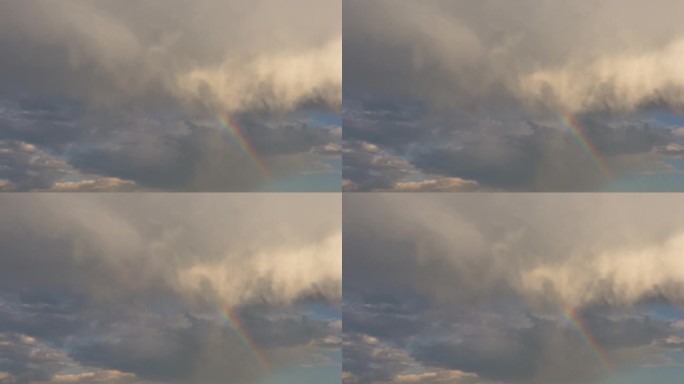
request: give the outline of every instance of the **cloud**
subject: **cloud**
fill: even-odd
[[[596,191],[623,187],[646,175],[678,174],[677,153],[658,149],[681,144],[677,133],[684,81],[678,70],[684,29],[664,27],[676,24],[671,13],[681,11],[679,3],[665,0],[646,6],[635,1],[603,0],[597,7],[584,4],[553,4],[536,0],[527,0],[515,5],[500,1],[470,4],[434,0],[419,3],[407,1],[344,2],[344,120],[345,124],[344,161],[350,165],[342,175],[359,191],[391,188],[391,181],[407,176],[359,159],[358,141],[375,146],[397,163],[405,162],[402,171],[411,173],[410,183],[449,177],[472,180],[485,190],[536,191]],[[596,157],[611,171],[608,177],[595,170]],[[658,183],[645,181],[645,188],[659,189]],[[562,121],[571,118],[577,122],[573,128]],[[643,13],[653,14],[653,19],[643,21]]]
[[[493,118],[467,118],[447,115],[411,120],[410,126],[418,126],[407,130],[397,129],[394,120],[377,111],[364,109],[363,117],[348,117],[345,121],[351,120],[353,128],[345,139],[343,151],[344,163],[343,176],[360,190],[387,189],[401,190],[414,185],[409,183],[443,179],[442,184],[454,178],[470,182],[469,189],[528,191],[583,191],[600,189],[607,184],[636,173],[672,172],[672,167],[667,161],[676,155],[677,138],[667,128],[639,121],[614,121],[599,117],[586,117],[575,119],[582,130],[582,137],[588,144],[578,141],[578,136],[559,120],[510,122]],[[369,138],[370,142],[357,140],[356,137]],[[591,146],[591,151],[587,152],[586,145]],[[410,176],[418,181],[406,180]],[[375,113],[381,116],[376,121]]]
[[[621,111],[632,111],[642,106],[652,104],[666,104],[678,109],[684,107],[684,100],[681,95],[681,89],[684,84],[684,79],[678,69],[682,65],[681,59],[684,46],[683,41],[675,41],[664,47],[648,52],[616,55],[601,57],[592,63],[568,64],[560,69],[551,69],[538,71],[521,78],[520,92],[526,98],[540,104],[544,103],[572,113],[601,109]]]
[[[342,43],[340,37],[322,47],[308,52],[278,57],[257,57],[245,63],[225,62],[218,67],[205,69],[194,69],[189,73],[181,75],[178,81],[181,95],[193,100],[201,100],[205,96],[214,96],[219,107],[235,110],[266,106],[272,108],[284,110],[295,108],[299,105],[309,103],[321,103],[331,108],[338,108],[341,104],[341,73],[342,69],[341,52]]]
[[[353,194],[344,196],[344,336],[344,366],[349,383],[396,382],[402,374],[416,380],[423,375],[444,375],[452,370],[473,375],[462,379],[488,383],[597,383],[614,373],[642,366],[677,366],[681,353],[679,315],[669,309],[684,301],[684,278],[677,255],[684,229],[675,219],[682,207],[675,196],[628,195],[496,194]]]
[[[394,185],[393,191],[410,192],[440,192],[477,190],[477,183],[473,181],[460,179],[461,178],[441,178],[443,179],[425,180],[418,182],[399,182]]]
[[[7,162],[7,170],[13,177],[1,177],[15,190],[63,189],[64,183],[116,178],[129,181],[146,190],[251,191],[270,187],[277,180],[300,176],[300,171],[326,160],[339,162],[339,154],[319,152],[313,149],[341,141],[330,122],[341,109],[341,22],[339,4],[298,0],[287,6],[271,0],[247,4],[237,1],[202,0],[196,3],[178,0],[128,4],[108,0],[92,1],[70,0],[59,7],[42,0],[32,4],[0,4],[0,50],[9,59],[0,64],[0,105],[0,141],[27,143],[61,164],[60,173],[45,169],[26,170],[26,165]],[[260,175],[253,158],[264,163],[270,176]],[[303,181],[307,190],[317,188],[314,175]],[[120,186],[99,182],[99,188],[116,191]],[[219,121],[219,115],[231,121],[228,127]],[[304,16],[315,12],[316,21]]]
[[[48,356],[61,356],[52,368],[45,363],[40,377],[17,381],[86,382],[101,378],[105,382],[192,382],[226,381],[254,384],[272,369],[274,374],[285,368],[313,363],[338,350],[341,327],[336,326],[341,298],[341,197],[326,194],[294,195],[176,195],[142,194],[134,196],[110,195],[6,195],[0,203],[6,208],[0,223],[0,237],[15,239],[4,249],[0,302],[0,330],[9,334],[24,335],[55,350]],[[6,360],[13,368],[0,365],[0,370],[17,377],[34,373],[27,354],[8,356]],[[9,352],[1,343],[0,354]]]
[[[344,177],[342,186],[344,191],[408,191],[412,192],[425,191],[466,191],[480,189],[477,182],[454,177],[449,177],[417,181],[404,181],[409,177],[417,173],[415,166],[404,159],[389,152],[374,144],[366,142],[355,142],[347,141],[342,151],[344,159],[343,166],[343,173]]]
[[[441,371],[439,372],[430,372],[418,374],[407,374],[397,375],[394,379],[395,382],[402,383],[420,383],[424,384],[437,383],[467,383],[469,379],[473,378],[474,375],[469,374],[458,371]]]
[[[460,108],[494,106],[496,102],[513,103],[533,109],[541,108],[570,113],[604,110],[630,110],[654,103],[662,103],[675,107],[682,107],[680,95],[684,82],[676,69],[684,30],[665,26],[675,24],[671,14],[682,9],[680,3],[664,0],[647,6],[636,1],[622,2],[607,0],[595,7],[584,4],[551,4],[530,0],[514,5],[499,1],[488,4],[455,4],[437,0],[422,3],[380,1],[373,4],[355,1],[343,4],[345,27],[345,81],[349,81],[351,91],[370,89],[384,93],[409,94],[437,105]],[[641,16],[647,11],[654,16],[646,22]],[[648,27],[637,32],[632,27],[637,24]],[[384,16],[378,23],[378,15]]]
[[[83,180],[75,182],[57,182],[52,187],[52,191],[67,192],[84,192],[113,191],[131,191],[135,189],[135,183],[131,181],[114,178],[100,178],[102,179],[87,180]]]
[[[672,214],[681,208],[676,199],[662,196],[657,199],[646,195],[622,196],[523,196],[503,195],[433,196],[420,198],[410,195],[369,197],[362,199],[346,198],[349,203],[344,225],[349,231],[349,248],[357,253],[373,255],[377,246],[390,252],[398,263],[390,267],[374,257],[350,259],[348,265],[362,276],[361,269],[390,268],[382,278],[387,284],[395,284],[394,279],[403,275],[402,283],[420,292],[435,294],[453,301],[465,301],[488,295],[515,295],[539,303],[559,301],[566,305],[580,306],[595,303],[609,303],[615,305],[630,305],[649,298],[664,297],[675,302],[682,300],[679,284],[682,280],[675,255],[681,240],[681,227],[673,221]],[[649,208],[646,212],[631,202],[649,200]],[[438,294],[440,289],[457,286],[458,290],[447,295]],[[367,236],[384,239],[382,246],[375,242],[366,242]],[[428,282],[420,278],[424,273],[434,276]],[[481,271],[476,280],[471,277],[474,271]],[[640,217],[639,226],[633,221],[631,217]],[[386,221],[396,223],[390,226],[379,224]],[[411,210],[395,208],[400,206],[411,206]],[[610,234],[605,234],[604,228],[611,228]],[[538,238],[548,239],[539,243]]]
[[[296,196],[270,199],[243,197],[233,201],[222,199],[218,196],[195,197],[151,196],[128,201],[112,197],[103,200],[80,196],[66,196],[62,199],[9,197],[5,218],[0,224],[2,236],[14,236],[17,222],[26,228],[23,237],[31,236],[37,239],[32,247],[25,247],[21,241],[5,257],[9,270],[21,271],[26,284],[47,284],[56,283],[90,296],[119,296],[156,286],[173,292],[220,300],[228,305],[239,305],[257,301],[287,303],[320,290],[321,296],[336,301],[341,295],[335,289],[325,290],[341,282],[340,231],[335,219],[339,213],[332,196],[313,195],[306,210]],[[31,260],[58,268],[66,274],[50,277],[43,270],[31,270]],[[42,260],[42,252],[34,252],[33,246],[51,249],[51,259]],[[159,221],[149,222],[140,219],[143,212],[154,213]],[[78,269],[85,263],[94,263],[89,273],[84,275]],[[166,210],[182,201],[190,203],[186,208],[174,208],[175,213]],[[253,230],[264,231],[266,224],[269,235],[246,236]],[[236,266],[247,273],[233,274]],[[30,213],[42,211],[41,220]],[[224,212],[226,218],[216,218],[217,212]],[[274,255],[285,258],[281,266]],[[247,206],[252,217],[243,216]],[[260,220],[266,217],[272,217],[268,224]],[[139,265],[142,256],[146,259],[144,267]],[[96,227],[89,225],[94,220],[101,223]],[[281,207],[290,199],[290,208]],[[53,232],[52,236],[45,236],[46,231]],[[185,215],[192,215],[193,219],[185,219]],[[57,230],[52,226],[61,222]],[[233,241],[244,236],[242,242]],[[292,261],[301,256],[297,264]]]
[[[414,164],[425,172],[457,176],[478,181],[490,187],[514,190],[555,191],[577,191],[590,190],[606,183],[606,179],[647,169],[655,170],[666,168],[652,152],[659,146],[670,141],[669,131],[646,125],[630,125],[610,126],[600,122],[590,120],[583,124],[584,134],[592,145],[599,150],[598,154],[588,154],[572,134],[549,127],[532,124],[530,133],[521,135],[501,133],[494,135],[482,134],[469,140],[422,151],[415,156]],[[601,168],[609,168],[609,176]]]
[[[87,2],[71,0],[59,7],[45,1],[32,4],[4,4],[2,52],[13,52],[13,59],[0,66],[0,75],[8,90],[56,92],[101,106],[142,103],[151,106],[166,99],[176,99],[188,106],[203,104],[231,112],[257,108],[293,108],[303,102],[322,100],[332,106],[340,104],[341,75],[340,24],[334,4],[313,4],[307,1],[299,1],[287,7],[278,2],[268,1],[248,5],[238,2],[201,1],[193,4],[182,1],[126,4],[110,1]],[[304,8],[320,15],[316,22],[300,23]],[[32,64],[21,67],[25,61]],[[232,80],[237,73],[239,81]]]
[[[38,149],[33,145],[29,143],[18,141],[0,141],[0,178],[2,181],[0,184],[0,190],[7,191],[48,188],[57,180],[69,173],[71,167],[61,159],[53,156],[46,152]]]

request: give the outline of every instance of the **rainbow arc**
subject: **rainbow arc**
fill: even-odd
[[[563,311],[562,315],[571,327],[580,337],[592,352],[600,363],[606,370],[611,371],[613,370],[613,364],[605,351],[595,339],[578,313],[571,307],[566,307]]]
[[[612,172],[599,152],[587,136],[582,126],[572,115],[568,114],[563,116],[561,120],[562,124],[567,128],[573,138],[587,155],[594,165],[598,172],[607,178],[612,178]]]
[[[220,312],[221,317],[230,328],[245,347],[250,352],[261,367],[266,372],[271,372],[270,366],[262,351],[260,350],[258,346],[253,340],[249,333],[244,326],[238,314],[228,307],[227,306],[220,309],[219,314]]]
[[[240,126],[237,121],[227,114],[218,114],[217,117],[219,124],[234,140],[243,153],[250,159],[255,166],[265,178],[271,178],[272,176],[260,155],[255,150],[244,134]]]

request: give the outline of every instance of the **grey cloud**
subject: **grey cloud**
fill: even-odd
[[[561,300],[580,305],[596,302],[608,302],[616,305],[634,303],[642,299],[656,299],[681,300],[681,276],[662,263],[678,263],[670,254],[677,246],[682,228],[674,219],[681,206],[674,197],[641,195],[579,196],[541,194],[533,196],[501,195],[432,195],[421,198],[416,195],[345,196],[344,237],[345,250],[358,257],[345,258],[345,277],[362,286],[375,279],[366,271],[383,270],[387,272],[377,277],[377,284],[408,288],[431,297],[466,303],[494,296],[538,300]],[[626,261],[638,257],[646,261],[649,269],[642,269],[644,280],[629,290],[623,289],[637,282],[630,280]],[[574,282],[562,289],[555,284],[557,277]],[[602,262],[609,270],[592,270]],[[584,272],[572,278],[580,266],[584,265]],[[611,228],[610,235],[604,235],[604,228]],[[382,255],[392,255],[390,264]],[[638,227],[633,218],[640,217]],[[420,276],[433,276],[426,280]]]
[[[532,0],[513,5],[504,1],[469,4],[436,0],[422,3],[378,1],[371,4],[360,1],[344,2],[344,78],[349,84],[349,92],[409,95],[426,100],[439,107],[480,110],[496,106],[505,108],[517,105],[534,110],[578,111],[631,109],[656,102],[680,106],[681,78],[674,69],[678,60],[676,55],[684,30],[670,27],[677,24],[672,14],[682,10],[680,3],[664,0],[647,5],[634,1],[622,2],[605,0],[599,6],[584,4],[553,4]],[[654,17],[646,21],[641,17],[646,11]],[[643,27],[635,30],[637,24]]]
[[[365,102],[355,103],[351,101],[345,105],[343,113],[344,137],[402,149],[412,142],[430,135],[434,131],[426,129],[421,124],[421,120],[426,114],[425,108],[415,103],[386,102],[370,100]]]
[[[71,357],[85,365],[133,373],[141,379],[172,382],[221,381],[227,378],[236,383],[251,383],[263,374],[263,369],[234,331],[217,321],[186,315],[185,318],[166,325],[164,318],[154,318],[144,321],[140,319],[126,319],[120,327],[113,323],[106,331],[108,337],[89,342],[75,343]],[[269,363],[277,366],[282,360],[274,350],[285,349],[289,359],[306,353],[297,349],[307,347],[315,337],[329,336],[331,332],[319,321],[310,321],[304,317],[268,320],[268,313],[253,312],[240,314],[261,354],[265,355]],[[117,332],[117,328],[121,328],[122,332]]]
[[[162,190],[196,190],[211,191],[252,189],[260,183],[262,177],[255,166],[224,133],[215,129],[190,125],[187,132],[169,135],[162,133],[144,133],[119,141],[114,147],[110,141],[101,147],[95,146],[81,151],[72,156],[72,163],[84,172],[111,175],[118,178],[135,180],[147,188]],[[226,164],[231,164],[230,170],[226,171]]]
[[[486,325],[482,329],[458,334],[463,339],[457,342],[445,341],[417,346],[414,355],[416,359],[431,366],[455,369],[476,373],[480,377],[507,382],[529,382],[540,383],[552,381],[568,383],[593,382],[604,374],[606,369],[586,344],[581,342],[565,321],[554,322],[531,317],[531,326],[520,328],[498,328]],[[607,359],[615,359],[620,364],[625,364],[618,358],[621,348],[647,348],[670,332],[665,322],[644,317],[640,318],[628,317],[613,319],[590,311],[580,314],[590,334],[609,355]],[[561,361],[557,357],[559,353],[568,360]],[[649,357],[641,356],[637,358],[647,362]]]
[[[120,116],[108,118],[106,122],[98,121],[95,126],[89,126],[86,121],[54,122],[40,115],[31,117],[7,117],[7,127],[0,134],[8,139],[5,145],[22,148],[6,148],[1,177],[12,183],[11,190],[53,189],[59,191],[149,189],[215,191],[241,191],[255,189],[266,180],[255,163],[252,154],[246,154],[232,135],[218,126],[218,122],[201,124],[170,118],[152,120],[143,116]],[[259,156],[271,173],[277,176],[294,174],[319,158],[340,158],[335,149],[340,141],[333,129],[319,127],[304,123],[281,123],[276,116],[267,117],[248,114],[234,118],[242,127],[245,137],[257,151]],[[65,177],[82,175],[83,180],[70,181]]]
[[[615,123],[604,117],[586,117],[579,120],[587,139],[599,153],[588,153],[576,136],[558,123],[508,122],[487,118],[477,119],[454,116],[452,122],[446,115],[415,122],[408,132],[396,128],[393,121],[361,119],[355,121],[345,139],[343,177],[359,190],[388,189],[403,191],[440,190],[440,184],[446,190],[500,189],[518,191],[580,191],[595,190],[615,178],[639,172],[655,172],[667,170],[666,159],[659,154],[672,154],[673,137],[669,129],[642,123],[627,122]],[[404,180],[409,175],[420,175],[425,179],[423,185]],[[597,168],[596,161],[605,163],[610,175]],[[380,154],[393,161],[380,161]],[[357,137],[373,140],[358,142]],[[402,164],[401,168],[389,164]]]
[[[343,174],[348,191],[393,190],[411,191],[432,190],[411,184],[405,188],[390,188],[396,182],[458,178],[478,183],[477,189],[523,191],[597,191],[617,185],[630,177],[677,172],[671,161],[679,141],[660,123],[638,121],[645,116],[680,115],[684,80],[678,72],[684,29],[667,27],[676,24],[671,15],[681,10],[678,2],[663,0],[647,5],[634,1],[603,0],[599,5],[577,4],[556,4],[535,0],[513,4],[498,0],[474,3],[390,1],[365,2],[351,0],[343,4],[344,25],[345,145],[344,161],[350,165]],[[403,174],[360,159],[357,142],[372,144],[398,162],[405,162]],[[581,124],[588,143],[579,138],[559,121],[573,115]],[[606,177],[595,170],[593,155],[603,159],[612,176]],[[641,16],[646,12],[654,18],[645,22]],[[402,180],[409,171],[412,180]]]
[[[138,290],[159,294],[195,293],[189,295],[213,293],[211,299],[233,294],[238,295],[224,300],[237,302],[264,299],[268,302],[288,302],[299,297],[315,297],[315,289],[321,287],[328,289],[329,279],[340,288],[341,270],[340,250],[335,246],[339,239],[339,207],[334,196],[312,195],[306,202],[296,195],[268,198],[236,195],[233,199],[216,195],[200,196],[181,195],[175,196],[147,195],[127,199],[111,196],[101,199],[74,194],[63,198],[36,196],[9,196],[2,202],[6,207],[0,226],[0,236],[27,240],[8,242],[4,260],[5,280],[28,285],[58,284],[65,289],[94,297],[108,297],[118,292],[123,297]],[[245,272],[251,263],[265,263],[274,266],[243,281],[244,286],[238,291],[229,290],[220,271],[227,271],[229,260],[232,268],[240,264]],[[320,278],[304,274],[306,265],[275,267],[276,260],[268,256],[276,253],[282,255],[277,263],[286,263],[296,254],[319,264]],[[260,218],[269,217],[269,235],[257,252],[245,242],[251,230],[264,228]],[[333,301],[341,296],[333,289],[319,292],[320,296]],[[298,274],[301,286],[279,272]],[[264,216],[246,217],[246,211],[253,215],[260,211]],[[89,225],[94,220],[100,222],[99,229]],[[36,264],[45,265],[45,270],[32,268]],[[43,256],[48,248],[52,257]],[[244,237],[243,241],[236,243],[234,239]],[[253,289],[252,295],[243,295]],[[85,267],[90,273],[82,273]]]
[[[519,381],[528,380],[533,376],[536,369],[535,365],[540,356],[540,351],[537,344],[541,341],[534,339],[543,335],[538,332],[528,333],[491,333],[476,335],[459,343],[441,342],[416,348],[415,356],[417,360],[432,366],[438,366],[463,370],[467,372],[475,372],[488,379],[507,381]]]
[[[232,379],[238,383],[249,382],[259,375],[261,369],[250,355],[244,353],[243,347],[237,337],[223,326],[198,319],[190,319],[190,325],[183,328],[167,328],[157,329],[146,327],[128,335],[122,335],[119,340],[104,340],[76,346],[72,355],[76,359],[88,365],[134,373],[142,379],[166,381],[187,382],[200,379],[214,381],[231,374]]]
[[[2,345],[0,348],[0,372],[6,373],[7,377],[0,376],[0,382],[5,382],[9,383],[14,382],[24,383],[48,380],[54,374],[62,369],[68,359],[62,354],[56,354],[46,348],[36,345],[36,340],[20,334],[15,334],[1,333],[0,338]]]
[[[231,380],[236,383],[253,383],[264,375],[264,370],[218,311],[231,307],[273,368],[311,361],[323,351],[337,350],[340,330],[329,325],[329,321],[312,316],[304,309],[311,304],[335,310],[341,298],[341,277],[340,200],[333,195],[263,195],[206,196],[143,194],[134,196],[112,195],[20,195],[6,195],[0,201],[5,213],[0,221],[0,237],[8,239],[1,259],[0,331],[29,337],[59,353],[65,362],[31,381],[90,380],[109,382],[207,382]],[[13,376],[33,374],[29,357],[15,354],[6,359],[14,368],[0,368]],[[11,353],[2,345],[0,353]],[[85,376],[68,376],[79,371]]]
[[[135,182],[128,180],[124,180],[117,178],[99,178],[87,180],[55,182],[48,191],[69,192],[130,192],[139,189]]]
[[[334,3],[321,4],[301,0],[284,8],[279,2],[264,2],[257,4],[207,1],[195,2],[182,1],[129,4],[106,0],[94,2],[70,1],[58,7],[46,2],[3,4],[3,31],[0,46],[3,52],[11,52],[12,60],[6,60],[0,69],[0,78],[7,92],[33,92],[59,94],[100,106],[122,104],[135,108],[144,105],[158,107],[174,99],[189,106],[200,105],[230,109],[273,107],[294,107],[299,103],[322,99],[330,106],[340,102],[337,93],[341,86],[339,53],[331,42],[339,40],[340,28],[339,12]],[[318,20],[304,22],[304,9],[317,12]],[[307,73],[311,65],[319,65],[319,73]],[[237,73],[246,80],[227,81]],[[297,67],[284,71],[288,65]]]
[[[361,190],[390,189],[394,184],[396,180],[402,179],[410,174],[413,170],[413,166],[405,160],[392,154],[373,144],[361,141],[345,141],[343,152],[343,177],[346,182],[344,189],[348,191]]]
[[[61,159],[27,142],[15,141],[0,141],[0,191],[8,191],[34,189],[45,189],[49,188],[58,180],[72,171],[71,166]]]
[[[368,154],[363,151],[356,151],[346,148],[345,152],[346,164],[346,172],[342,181],[342,190],[348,192],[366,192],[370,191],[379,192],[461,192],[484,191],[488,190],[477,182],[456,177],[443,177],[436,175],[428,175],[429,178],[418,181],[406,181],[408,177],[420,174],[410,165],[406,163],[403,159],[395,157],[387,153]],[[383,174],[382,169],[393,171]],[[401,170],[402,165],[408,169]],[[364,170],[364,166],[369,167]]]
[[[398,373],[406,369],[411,359],[407,353],[383,344],[378,340],[362,334],[357,334],[345,332],[343,344],[343,370],[353,376],[344,378],[343,383],[348,384],[382,382],[389,381]]]
[[[679,246],[684,228],[675,219],[682,208],[675,196],[628,195],[488,194],[354,194],[345,196],[344,236],[344,368],[348,383],[420,382],[452,373],[461,377],[452,382],[473,382],[556,383],[597,383],[610,372],[636,366],[676,364],[669,355],[681,352],[681,329],[649,306],[675,305],[683,300],[683,277],[679,272]],[[567,308],[574,309],[574,319],[568,320]],[[594,340],[590,346],[584,337]]]
[[[337,145],[339,138],[315,121],[299,122],[302,117],[338,113],[341,107],[341,23],[339,3],[302,0],[287,5],[269,0],[247,4],[237,1],[154,1],[143,4],[128,4],[107,0],[89,1],[70,0],[57,7],[48,1],[0,5],[0,50],[7,59],[0,64],[0,141],[29,143],[64,165],[65,171],[59,173],[6,161],[7,171],[14,174],[0,179],[5,190],[152,190],[235,191],[258,190],[273,180],[262,176],[236,142],[219,125],[216,115],[228,113],[241,126],[242,133],[276,179],[291,177],[339,154],[315,150],[327,144]],[[304,16],[310,12],[317,14],[316,21]],[[111,183],[116,178],[127,184]]]

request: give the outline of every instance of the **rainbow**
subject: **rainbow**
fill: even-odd
[[[226,130],[234,139],[242,151],[256,166],[264,177],[271,178],[271,174],[261,158],[244,135],[240,127],[235,120],[231,118],[228,114],[218,114],[217,117],[218,121],[222,128]]]
[[[585,133],[581,125],[577,122],[573,116],[568,114],[563,116],[561,120],[562,124],[569,130],[575,140],[591,160],[596,168],[605,178],[612,178],[612,173],[598,151],[588,138]]]
[[[583,340],[596,357],[599,362],[609,371],[612,371],[613,366],[609,358],[606,353],[593,337],[581,318],[572,307],[566,307],[563,312],[563,316],[567,321],[571,327]]]
[[[264,371],[270,372],[270,367],[266,359],[246,330],[237,314],[228,307],[223,307],[218,311],[221,317],[233,331],[243,345],[250,351]]]

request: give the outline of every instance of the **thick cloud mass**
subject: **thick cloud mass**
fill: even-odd
[[[684,106],[684,78],[681,73],[684,29],[675,16],[683,11],[681,2],[666,0],[652,2],[605,0],[592,3],[552,2],[538,0],[459,2],[436,0],[420,1],[348,1],[343,2],[344,67],[345,183],[346,190],[407,190],[404,183],[424,181],[434,184],[440,179],[462,179],[482,189],[535,191],[585,191],[609,189],[630,189],[622,183],[634,175],[680,174],[680,164],[673,167],[680,155],[663,150],[666,145],[679,145],[680,139],[670,134],[682,125],[681,112]],[[382,160],[360,149],[373,146],[396,166],[386,169]],[[463,183],[448,183],[453,191],[463,190]],[[578,127],[567,127],[568,116],[574,117]],[[595,166],[595,156],[609,172]]]
[[[339,3],[327,2],[296,1],[286,5],[273,1],[240,2],[236,1],[153,1],[140,4],[103,0],[91,2],[72,0],[58,4],[48,1],[3,3],[1,50],[9,54],[0,68],[0,80],[6,93],[17,92],[63,93],[80,101],[108,105],[121,103],[138,108],[159,103],[170,98],[177,98],[191,104],[219,107],[225,112],[264,108],[293,108],[302,103],[318,101],[334,106],[340,104],[341,43],[340,34]],[[314,20],[309,17],[309,12],[318,15]]]
[[[268,182],[249,157],[258,156],[275,178],[296,177],[315,168],[321,174],[336,174],[330,163],[339,162],[339,155],[315,153],[316,146],[339,144],[334,121],[341,107],[341,12],[339,2],[299,0],[286,4],[274,0],[245,1],[185,0],[134,2],[69,0],[58,3],[42,0],[27,2],[7,2],[0,5],[0,51],[5,58],[0,64],[0,143],[5,148],[16,143],[36,146],[42,157],[53,163],[47,170],[30,159],[21,161],[21,150],[10,151],[0,161],[0,179],[5,190],[42,189],[64,190],[59,183],[84,181],[82,190],[90,190],[93,183],[104,189],[122,189],[119,185],[108,186],[107,179],[122,179],[128,189],[223,191],[244,191],[258,189]],[[230,128],[221,127],[217,115],[231,116]],[[256,154],[245,153],[239,140],[254,148]],[[238,139],[225,129],[240,129],[243,139]],[[335,189],[317,187],[310,180],[303,189]],[[66,190],[73,190],[82,185],[70,184]]]
[[[433,100],[446,106],[466,107],[475,103],[506,99],[539,108],[553,108],[572,113],[595,110],[614,109],[630,110],[649,103],[661,102],[682,108],[681,89],[684,83],[679,70],[684,29],[674,16],[684,10],[679,2],[668,0],[650,2],[606,0],[595,3],[553,3],[536,0],[525,0],[515,4],[498,0],[473,3],[457,3],[439,0],[420,2],[383,0],[371,3],[351,0],[344,3],[345,23],[345,78],[353,87],[368,81],[368,88],[382,92],[395,91]]]
[[[0,219],[0,237],[5,245],[0,261],[0,374],[0,382],[93,382],[94,376],[106,383],[172,382],[176,383],[213,382],[255,383],[269,373],[298,369],[303,381],[307,370],[336,365],[340,335],[339,305],[341,298],[341,197],[330,195],[134,195],[69,195],[6,195],[0,201],[4,213]],[[222,313],[227,308],[234,314],[230,321]],[[332,373],[325,380],[339,379],[339,372]],[[243,324],[238,330],[235,318]],[[244,339],[252,340],[249,348]],[[259,358],[250,349],[258,350]]]
[[[344,367],[347,383],[432,383],[454,374],[453,383],[599,383],[611,374],[641,367],[678,367],[682,357],[681,306],[684,300],[684,267],[680,258],[684,228],[678,219],[684,207],[675,195],[572,195],[550,194],[522,195],[500,194],[364,194],[344,196]],[[586,336],[579,336],[577,326]]]

